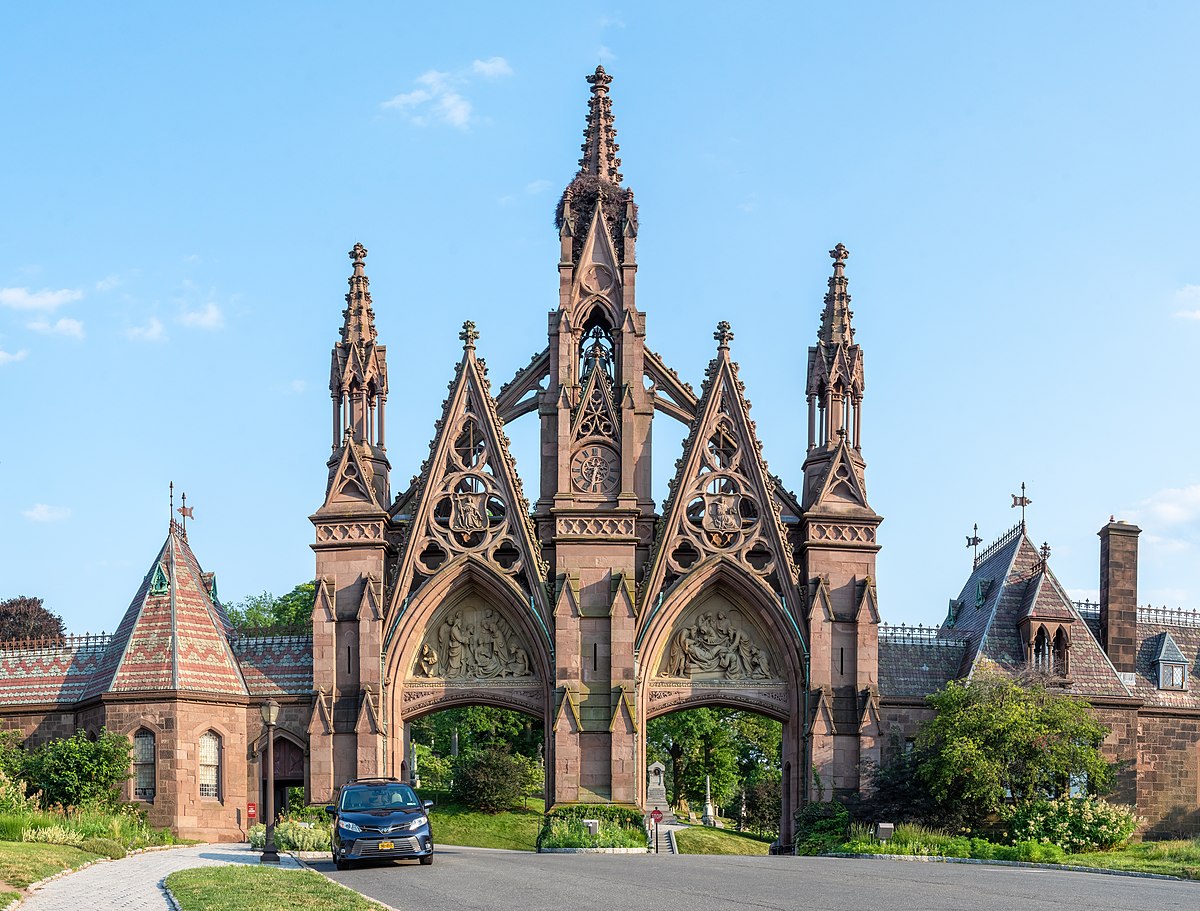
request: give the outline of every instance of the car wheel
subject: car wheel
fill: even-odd
[[[432,853],[428,855],[419,858],[419,863],[422,865],[428,865],[432,864],[434,858]]]
[[[335,863],[337,871],[345,871],[350,869],[350,862],[346,860],[340,859],[335,859]]]

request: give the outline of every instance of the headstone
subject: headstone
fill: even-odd
[[[706,788],[705,801],[702,819],[702,823],[707,826],[716,826],[717,821],[712,802],[711,795],[711,779],[709,775],[706,775]]]
[[[649,766],[646,800],[646,811],[659,810],[663,815],[663,822],[674,824],[676,820],[668,803],[665,786],[665,766],[660,762],[656,761]]]

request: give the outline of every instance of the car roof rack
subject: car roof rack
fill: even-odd
[[[395,783],[402,783],[399,778],[391,777],[370,777],[368,778],[359,778],[350,780],[345,785],[353,785],[386,784]]]

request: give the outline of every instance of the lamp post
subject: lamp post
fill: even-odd
[[[267,729],[266,763],[267,767],[266,792],[266,826],[264,847],[259,862],[278,864],[280,860],[274,838],[275,818],[274,795],[273,731],[279,715],[280,706],[273,698],[260,706],[261,717]]]

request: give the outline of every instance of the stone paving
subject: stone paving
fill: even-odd
[[[171,907],[162,885],[166,876],[178,870],[232,863],[255,864],[259,863],[259,852],[243,845],[229,844],[212,844],[148,852],[116,861],[101,862],[52,881],[32,892],[19,907],[19,911],[64,911],[68,909],[85,909],[97,911],[164,911]],[[300,865],[293,857],[281,855],[281,867],[299,869]]]

